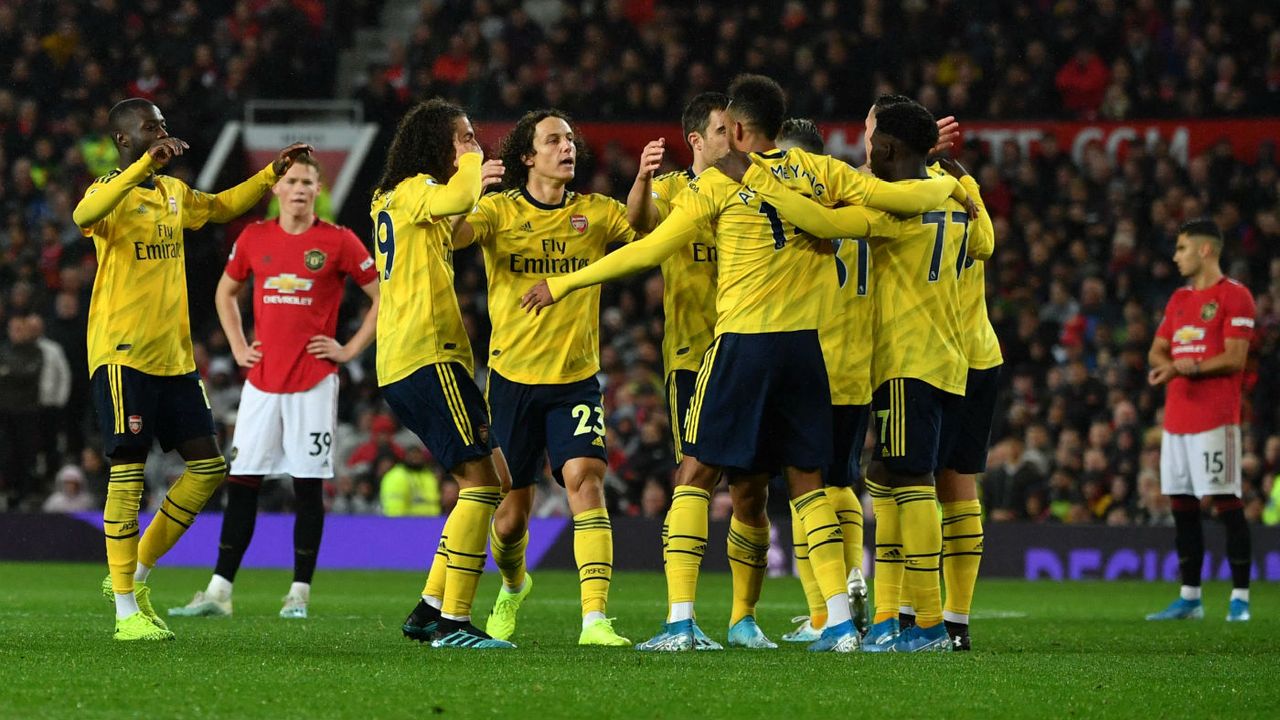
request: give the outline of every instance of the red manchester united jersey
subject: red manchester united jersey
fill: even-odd
[[[1251,292],[1240,283],[1225,277],[1211,287],[1201,290],[1185,287],[1176,291],[1169,300],[1157,335],[1170,341],[1172,359],[1203,360],[1224,353],[1226,339],[1250,340],[1254,329],[1255,305]],[[1177,434],[1193,434],[1240,422],[1243,371],[1227,375],[1196,377],[1177,376],[1167,384],[1164,426],[1166,431]]]
[[[252,274],[254,278],[254,336],[261,344],[262,359],[249,371],[248,381],[265,392],[288,393],[305,391],[336,370],[336,363],[315,357],[306,351],[307,342],[315,335],[334,336],[346,278],[350,275],[361,287],[377,279],[373,259],[360,241],[349,229],[319,221],[303,233],[295,235],[285,232],[276,220],[255,223],[245,228],[234,245],[226,268],[226,275],[242,283]]]

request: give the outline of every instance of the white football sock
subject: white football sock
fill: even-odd
[[[309,602],[310,584],[308,583],[293,582],[290,587],[289,594],[299,598],[304,602]]]
[[[1249,602],[1249,588],[1236,588],[1231,591],[1230,600],[1241,600],[1245,602]]]
[[[673,603],[669,611],[668,622],[670,623],[685,620],[691,620],[693,617],[694,602],[680,602],[678,603]]]
[[[140,611],[134,594],[134,592],[123,594],[114,593],[117,619],[122,619]]]
[[[1197,601],[1201,599],[1201,588],[1197,586],[1192,586],[1182,585],[1180,591],[1180,595],[1183,600],[1192,601]]]
[[[146,582],[152,568],[149,567],[139,562],[136,567],[134,576],[135,582]]]
[[[584,629],[596,621],[607,619],[604,613],[596,611],[586,613],[583,617],[583,627]]]
[[[851,614],[849,602],[847,594],[842,592],[826,600],[828,619],[825,627],[833,627],[847,621],[851,620]]]
[[[206,590],[206,594],[221,598],[226,598],[230,596],[232,592],[233,585],[232,581],[218,574],[214,574],[211,578]]]

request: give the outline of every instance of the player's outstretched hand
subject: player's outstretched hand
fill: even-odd
[[[1156,366],[1150,370],[1148,376],[1148,381],[1149,385],[1154,386],[1164,385],[1170,380],[1178,374],[1172,364]]]
[[[947,153],[958,141],[960,136],[960,125],[954,116],[948,116],[937,120],[937,125],[939,132],[939,138],[937,143],[932,150],[930,154],[935,155]]]
[[[300,155],[313,153],[314,149],[311,145],[304,143],[294,143],[280,151],[276,159],[273,163],[273,170],[277,176],[283,175],[291,166],[296,158]]]
[[[659,138],[646,144],[641,155],[637,176],[640,178],[650,177],[660,168],[665,152],[665,138]]]
[[[189,146],[186,142],[171,136],[157,140],[150,145],[147,151],[157,165],[163,167],[173,158],[182,154]]]
[[[521,308],[528,312],[532,311],[536,315],[540,314],[541,309],[548,307],[556,302],[545,279],[537,284],[531,287],[521,298]]]
[[[741,183],[746,171],[750,168],[752,162],[748,154],[739,150],[730,149],[728,153],[714,165],[718,170],[734,181]]]
[[[233,355],[237,364],[241,367],[246,368],[251,368],[259,362],[263,355],[260,350],[261,342],[256,340],[239,353],[233,351]]]
[[[501,159],[492,159],[486,161],[482,164],[481,173],[482,189],[501,183],[505,169]]]
[[[308,353],[319,358],[329,360],[339,364],[347,362],[352,359],[350,351],[342,344],[331,337],[323,335],[315,335],[310,338],[306,348]]]

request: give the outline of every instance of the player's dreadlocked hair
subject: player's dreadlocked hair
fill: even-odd
[[[690,100],[683,110],[682,119],[682,128],[687,142],[688,134],[697,133],[705,137],[707,132],[712,111],[723,111],[729,103],[729,97],[723,93],[710,91],[701,93]]]
[[[735,117],[753,125],[769,139],[775,139],[786,115],[786,102],[784,90],[777,82],[766,76],[754,74],[743,74],[736,77],[729,88],[730,103],[729,108]]]
[[[791,147],[798,147],[810,153],[821,154],[825,152],[825,143],[820,131],[813,121],[805,118],[788,118],[782,125],[776,141],[780,146],[785,144]]]
[[[505,189],[514,189],[524,187],[528,179],[529,167],[525,165],[525,159],[535,153],[534,143],[536,127],[540,122],[550,117],[562,119],[567,123],[574,134],[573,142],[576,149],[576,158],[580,164],[588,155],[588,149],[568,114],[558,109],[548,108],[528,112],[519,119],[515,126],[500,142],[499,155],[504,165],[504,173],[502,185]]]
[[[926,157],[938,141],[938,130],[934,117],[925,107],[914,101],[894,104],[876,112],[876,134],[882,133],[891,136],[904,143],[906,147]]]
[[[441,183],[451,175],[456,157],[454,145],[454,120],[466,114],[460,107],[438,97],[418,104],[408,111],[400,121],[390,147],[383,175],[374,188],[374,195],[389,192],[405,179],[426,172]]]

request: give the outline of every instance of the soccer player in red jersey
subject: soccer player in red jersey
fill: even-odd
[[[1147,620],[1202,619],[1201,572],[1204,556],[1200,498],[1210,497],[1226,530],[1226,552],[1233,580],[1227,621],[1249,621],[1249,586],[1251,566],[1251,539],[1242,504],[1240,413],[1243,375],[1255,321],[1255,301],[1246,286],[1223,275],[1220,263],[1223,240],[1217,225],[1211,220],[1193,220],[1181,226],[1174,257],[1180,273],[1191,282],[1171,296],[1149,353],[1151,385],[1167,385],[1161,458],[1161,491],[1171,497],[1176,529],[1176,546],[1182,583],[1180,597],[1159,613],[1148,615]]]
[[[260,488],[265,475],[289,474],[293,479],[296,515],[294,535],[295,575],[279,616],[305,619],[323,526],[323,481],[334,474],[333,442],[339,385],[336,366],[358,356],[374,339],[379,295],[377,272],[369,252],[351,230],[319,220],[314,212],[321,181],[320,165],[309,155],[301,156],[272,189],[282,206],[279,218],[249,225],[237,239],[215,294],[216,310],[238,365],[249,370],[238,411],[217,566],[206,590],[197,592],[188,606],[169,609],[172,616],[230,616],[232,583],[253,534]],[[356,333],[344,344],[334,339],[346,278],[351,277],[374,303]],[[250,342],[245,335],[236,296],[253,275],[255,340]]]

